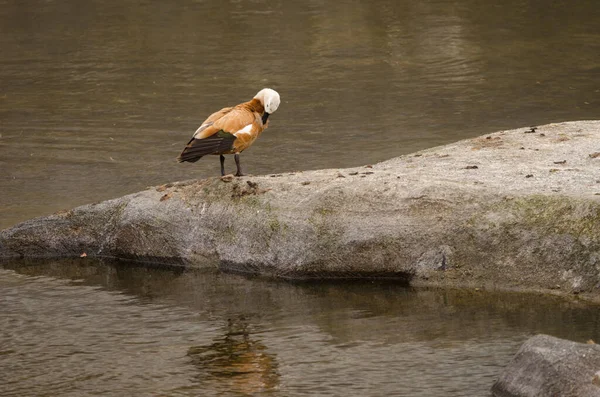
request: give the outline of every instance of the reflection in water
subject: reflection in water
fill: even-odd
[[[16,261],[0,266],[0,392],[1,396],[56,395],[86,395],[102,392],[108,395],[261,395],[344,395],[485,396],[498,374],[526,338],[539,332],[578,341],[600,340],[600,312],[596,306],[544,296],[464,290],[409,289],[391,282],[356,282],[288,283],[202,271],[140,266],[131,263],[105,262],[86,259],[67,261]]]
[[[233,319],[228,319],[224,337],[217,338],[211,345],[191,347],[188,352],[193,364],[199,371],[198,379],[200,383],[208,383],[212,381],[224,382],[226,389],[235,392],[248,394],[261,392],[276,389],[279,383],[279,378],[275,357],[267,352],[267,348],[258,340],[252,338],[247,320],[243,315]]]

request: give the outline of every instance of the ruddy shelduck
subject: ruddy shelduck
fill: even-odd
[[[180,162],[195,162],[205,155],[220,155],[221,175],[225,175],[224,163],[226,154],[234,154],[237,171],[236,176],[243,176],[240,161],[240,153],[251,146],[260,135],[268,126],[268,117],[278,109],[280,102],[280,96],[275,90],[264,88],[256,94],[252,100],[233,107],[224,108],[210,115],[195,132],[193,136],[177,159]]]

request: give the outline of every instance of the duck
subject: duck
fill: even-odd
[[[251,100],[232,107],[226,107],[210,115],[195,132],[177,159],[179,163],[186,162],[194,163],[206,155],[220,155],[221,176],[225,176],[225,154],[233,154],[237,168],[235,176],[239,177],[244,176],[240,162],[240,153],[249,148],[268,126],[268,117],[277,110],[280,104],[280,96],[278,92],[269,88],[263,88]]]

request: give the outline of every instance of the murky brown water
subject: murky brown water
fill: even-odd
[[[502,2],[432,0],[316,1],[104,1],[0,0],[0,229],[31,217],[122,195],[164,182],[217,175],[217,158],[206,158],[195,164],[176,164],[175,157],[208,112],[248,99],[265,85],[277,89],[284,99],[267,132],[242,158],[246,171],[256,174],[365,164],[495,130],[557,121],[600,118],[600,5],[596,2],[513,0]],[[406,290],[390,284],[339,284],[293,285],[208,273],[179,272],[72,262],[56,262],[0,269],[0,395],[229,395],[233,394],[469,396],[486,394],[494,379],[525,337],[543,331],[573,340],[600,339],[597,309],[528,296]]]
[[[264,85],[279,90],[283,103],[271,121],[271,127],[242,158],[247,171],[255,174],[307,169],[347,167],[376,162],[409,152],[500,129],[576,119],[598,119],[600,113],[600,5],[594,1],[568,1],[510,0],[502,2],[472,0],[452,1],[446,0],[302,1],[139,1],[93,0],[83,3],[73,0],[0,0],[0,229],[29,218],[86,203],[115,197],[169,181],[216,175],[220,171],[217,158],[206,158],[195,164],[176,164],[175,158],[200,122],[213,110],[251,98]]]
[[[542,332],[575,340],[600,339],[600,312],[597,307],[530,295],[408,289],[392,283],[350,283],[291,284],[217,273],[137,267],[130,263],[112,264],[84,260],[6,264],[0,271],[0,396],[160,395],[165,396],[269,395],[278,396],[487,396],[495,379],[526,337]]]

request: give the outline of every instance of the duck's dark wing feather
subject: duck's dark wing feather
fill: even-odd
[[[217,133],[208,137],[200,139],[192,138],[188,143],[178,158],[177,157],[178,162],[196,162],[202,157],[209,154],[217,154],[227,152],[233,148],[233,144],[236,138],[235,136],[220,129]]]

